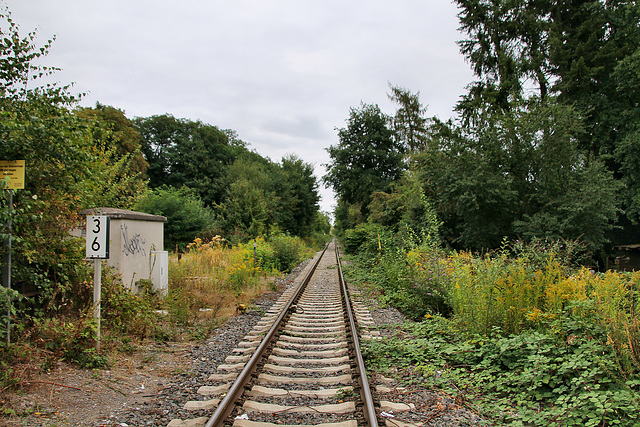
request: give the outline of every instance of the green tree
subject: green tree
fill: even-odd
[[[632,0],[543,0],[519,1],[455,0],[460,8],[461,29],[470,37],[460,43],[461,50],[470,62],[478,79],[456,107],[467,123],[486,121],[488,115],[505,112],[518,107],[525,99],[556,97],[560,103],[574,107],[582,118],[583,132],[577,134],[578,146],[588,157],[600,159],[624,185],[622,203],[628,218],[634,221],[640,218],[638,204],[638,189],[634,165],[640,163],[640,156],[634,145],[635,137],[640,121],[637,105],[639,80],[637,54],[640,41],[640,5]]]
[[[295,236],[306,237],[312,233],[313,225],[316,220],[316,215],[319,209],[319,201],[318,186],[312,165],[304,162],[295,155],[289,155],[282,158],[281,162],[273,172],[274,192],[279,195],[280,200],[277,207],[278,213],[276,220],[277,224],[285,231]]]
[[[418,174],[407,171],[394,187],[391,193],[379,192],[374,193],[373,200],[370,206],[371,211],[368,222],[379,224],[392,231],[399,239],[399,245],[417,243],[426,237],[431,242],[438,242],[440,223],[434,208],[426,196]]]
[[[616,0],[603,2],[599,0],[557,1],[553,11],[553,24],[549,33],[550,57],[556,79],[555,89],[561,102],[575,106],[584,116],[586,131],[580,140],[582,148],[604,159],[612,170],[618,172],[619,165],[614,162],[613,155],[618,142],[625,137],[629,130],[633,131],[638,121],[637,115],[631,122],[626,112],[638,104],[632,93],[623,91],[615,69],[630,63],[626,60],[637,51],[640,43],[640,6],[634,0]],[[637,76],[627,74],[627,78],[636,79],[625,84],[637,85]]]
[[[316,213],[316,217],[313,223],[313,227],[312,232],[319,235],[328,236],[331,230],[331,219],[329,214],[325,212],[317,211]]]
[[[423,107],[419,99],[419,92],[414,94],[408,90],[400,87],[390,85],[391,92],[388,96],[390,100],[399,106],[392,120],[392,127],[397,139],[399,140],[407,152],[414,152],[424,149],[428,140],[428,133],[429,121],[425,116],[427,108]]]
[[[68,92],[68,87],[56,85],[40,85],[39,78],[55,70],[39,65],[48,52],[51,40],[41,47],[37,45],[35,31],[22,36],[18,25],[13,21],[9,12],[5,9],[0,12],[0,160],[26,160],[25,188],[14,193],[13,257],[12,282],[16,287],[38,292],[39,306],[53,310],[74,305],[69,301],[86,302],[87,289],[84,284],[83,245],[79,239],[70,238],[69,231],[78,224],[77,210],[85,207],[92,194],[93,169],[98,163],[89,125],[70,111],[77,99]],[[6,212],[6,194],[3,190],[0,211]]]
[[[618,212],[616,194],[619,186],[600,161],[588,160],[578,148],[578,138],[582,129],[578,116],[573,109],[554,103],[532,102],[523,107],[499,114],[471,129],[458,128],[451,124],[441,124],[437,136],[438,148],[417,155],[414,171],[426,185],[427,195],[433,199],[438,213],[444,222],[443,234],[454,246],[480,249],[498,247],[503,237],[538,237],[582,239],[597,249],[606,242],[606,232],[610,230]]]
[[[401,145],[394,137],[393,131],[389,127],[389,117],[383,114],[378,106],[363,103],[359,108],[351,108],[346,128],[338,129],[339,143],[327,149],[332,162],[326,164],[327,172],[323,178],[325,182],[332,186],[338,197],[342,202],[352,205],[359,205],[363,218],[368,217],[368,206],[375,191],[388,191],[391,184],[399,178],[403,169],[403,153]]]
[[[252,237],[267,234],[274,223],[277,215],[280,198],[270,189],[271,183],[270,172],[273,164],[254,161],[250,158],[244,157],[237,160],[228,168],[226,175],[226,189],[221,203],[215,205],[215,211],[226,238],[233,242],[247,240]]]
[[[143,212],[167,217],[167,221],[164,227],[165,239],[165,246],[171,250],[175,248],[179,251],[184,251],[187,245],[197,237],[205,238],[212,234],[215,225],[213,212],[205,206],[199,197],[191,190],[185,187],[177,189],[171,187],[163,186],[149,191],[136,205],[136,209]]]
[[[21,35],[20,26],[14,21],[7,7],[3,5],[0,11],[0,75],[0,98],[3,103],[9,103],[23,101],[31,97],[43,95],[55,101],[54,104],[63,103],[76,100],[68,92],[69,86],[62,86],[55,84],[40,86],[32,84],[43,77],[48,76],[55,72],[59,68],[39,65],[39,61],[48,54],[54,39],[49,39],[41,47],[36,44],[37,35],[36,31],[28,32],[26,36]]]
[[[347,230],[354,228],[359,224],[366,222],[367,218],[364,218],[362,214],[361,204],[352,204],[348,203],[342,199],[338,199],[334,214],[335,216],[335,227],[337,232],[341,235]]]
[[[164,185],[179,187],[186,186],[195,190],[208,207],[220,202],[225,190],[223,185],[225,170],[246,148],[237,138],[230,141],[228,132],[222,131],[215,126],[185,119],[178,119],[168,114],[136,119],[135,123],[144,139],[142,150],[149,165],[147,172],[150,186],[155,188]]]
[[[577,106],[583,114],[586,131],[580,139],[580,146],[594,157],[600,158],[623,184],[621,203],[627,218],[620,218],[619,225],[624,229],[611,235],[615,243],[636,243],[638,238],[637,223],[640,218],[640,184],[637,166],[640,162],[638,131],[640,127],[640,111],[637,107],[640,83],[638,46],[640,42],[640,5],[634,1],[619,0],[603,2],[593,1],[565,2],[557,8],[555,20],[559,24],[550,35],[551,51],[558,77],[556,86],[561,102]]]
[[[136,175],[143,177],[149,165],[145,159],[141,151],[144,140],[136,128],[131,120],[126,117],[124,111],[110,106],[103,105],[98,102],[94,108],[80,108],[75,111],[81,117],[86,118],[94,121],[93,132],[94,141],[102,146],[107,150],[113,152],[116,161],[128,155],[127,166],[129,174]]]
[[[93,188],[90,192],[94,195],[87,202],[91,207],[104,206],[127,209],[131,209],[147,188],[147,182],[145,173],[148,165],[141,151],[143,139],[131,121],[127,118],[122,110],[97,103],[96,108],[79,108],[74,111],[77,116],[88,122],[94,143],[94,149],[99,160],[92,171],[95,176]]]
[[[505,111],[532,95],[544,101],[548,95],[558,94],[560,102],[575,106],[586,117],[585,124],[588,130],[581,138],[581,145],[597,155],[602,147],[609,147],[614,121],[628,105],[629,96],[617,90],[614,71],[620,62],[635,52],[640,41],[640,8],[634,0],[543,0],[519,1],[455,0],[459,7],[461,28],[470,37],[458,43],[462,52],[469,60],[479,80],[471,85],[470,90],[458,107],[467,116],[476,115],[478,111]]]
[[[268,234],[275,225],[282,231],[301,236],[309,234],[317,211],[319,198],[312,166],[293,156],[283,158],[281,164],[274,163],[253,151],[249,151],[234,131],[220,130],[214,126],[166,115],[136,119],[136,124],[144,138],[142,150],[149,164],[147,172],[151,187],[166,186],[191,188],[201,198],[205,205],[216,212],[218,231],[230,239],[239,241],[262,234]]]
[[[525,85],[530,89],[538,89],[533,94],[544,100],[549,92],[551,75],[550,71],[548,37],[550,22],[549,16],[552,8],[553,0],[532,0],[528,1],[500,0],[455,0],[460,10],[459,17],[462,31],[468,34],[469,38],[460,42],[461,52],[469,59],[475,74],[480,79],[470,85],[468,94],[463,97],[457,108],[467,120],[478,120],[483,114],[506,111],[526,97],[523,91]]]

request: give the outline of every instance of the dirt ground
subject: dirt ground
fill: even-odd
[[[191,363],[188,354],[192,344],[174,344],[149,345],[139,348],[135,354],[119,356],[118,361],[107,370],[86,370],[64,363],[59,363],[47,372],[30,378],[30,382],[22,383],[16,391],[4,391],[0,393],[0,406],[3,413],[9,412],[14,415],[0,417],[0,426],[104,426],[109,425],[110,415],[117,411],[128,408],[132,408],[156,396],[158,391],[168,383],[171,377],[187,370]],[[30,369],[30,367],[18,367],[18,371]]]

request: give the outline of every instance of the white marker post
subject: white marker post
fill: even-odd
[[[108,216],[87,216],[86,241],[86,257],[94,260],[94,282],[93,305],[93,314],[97,324],[96,350],[100,350],[100,345],[101,291],[101,273],[102,259],[109,259],[109,231],[110,221]]]

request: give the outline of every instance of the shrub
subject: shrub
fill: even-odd
[[[345,232],[344,247],[347,254],[373,255],[379,253],[383,247],[387,249],[391,246],[392,236],[390,231],[381,225],[368,223],[358,225],[355,229],[350,229]]]
[[[362,280],[377,286],[383,293],[382,300],[396,306],[413,319],[429,314],[451,315],[458,328],[487,337],[498,332],[503,335],[516,334],[529,330],[548,331],[552,329],[551,324],[563,316],[568,307],[573,307],[574,315],[590,319],[602,327],[604,338],[613,351],[622,370],[629,373],[640,370],[640,320],[637,313],[640,273],[622,273],[616,272],[596,273],[584,267],[576,268],[575,257],[581,246],[567,241],[552,242],[534,241],[529,246],[518,242],[512,247],[505,246],[497,252],[476,256],[468,252],[453,252],[447,256],[440,250],[428,244],[414,247],[406,252],[401,250],[389,251],[374,259],[367,257],[360,259],[363,269],[360,275]],[[591,311],[576,311],[579,306],[590,303]],[[364,236],[366,227],[356,231],[353,236]]]
[[[544,269],[532,271],[523,259],[510,260],[503,254],[493,257],[487,256],[479,258],[465,252],[451,254],[444,262],[449,279],[447,293],[455,314],[455,318],[461,327],[475,333],[487,334],[495,327],[499,327],[506,333],[520,332],[526,325],[526,315],[533,309],[545,310],[545,292],[548,284],[555,282],[563,275],[558,261],[550,259]],[[558,294],[561,309],[564,294]]]
[[[637,313],[640,273],[596,272],[576,266],[573,247],[567,249],[566,242],[544,243],[537,241],[530,245],[518,244],[493,253],[477,256],[467,252],[455,252],[448,255],[430,245],[415,246],[409,250],[388,251],[373,260],[369,257],[352,257],[357,263],[345,267],[346,276],[379,289],[383,301],[397,306],[415,319],[431,303],[424,291],[435,286],[452,309],[451,319],[435,316],[428,310],[421,323],[404,325],[401,338],[370,341],[365,353],[369,364],[385,369],[393,367],[413,370],[412,377],[422,386],[440,388],[460,402],[473,403],[473,407],[490,425],[634,425],[638,424],[640,380],[640,321]]]
[[[200,198],[191,190],[187,188],[175,188],[164,186],[148,192],[136,205],[136,209],[147,213],[168,217],[164,228],[165,238],[165,246],[169,248],[176,248],[180,251],[185,250],[186,246],[198,236],[203,236],[214,228],[214,217],[212,211],[205,206]]]
[[[262,277],[267,273],[259,267],[254,268],[253,263],[252,244],[230,246],[219,235],[204,243],[199,237],[187,246],[187,252],[179,258],[171,256],[169,270],[169,294],[164,300],[164,306],[167,310],[170,322],[176,325],[192,327],[203,317],[210,319],[232,314],[238,301],[249,297],[259,291]],[[260,240],[259,249],[264,247],[263,240]]]
[[[95,348],[97,333],[97,325],[91,317],[84,316],[76,319],[68,318],[59,319],[53,318],[34,319],[33,325],[29,333],[31,342],[37,343],[57,357],[62,358],[86,368],[97,368],[107,366],[109,362],[107,357],[97,352]]]
[[[504,333],[519,333],[528,329],[548,330],[551,322],[560,318],[568,307],[579,307],[576,303],[591,303],[593,314],[583,309],[580,313],[604,328],[605,339],[612,347],[625,371],[629,372],[640,369],[640,322],[637,311],[640,272],[631,274],[615,272],[597,273],[583,267],[576,270],[560,262],[553,254],[549,254],[544,265],[539,261],[531,263],[527,257],[512,259],[503,254],[492,257],[474,257],[467,253],[455,253],[445,261],[449,280],[448,297],[454,311],[454,318],[459,327],[474,333],[489,334],[497,327]]]
[[[415,247],[407,252],[403,259],[405,270],[404,274],[411,280],[414,291],[423,308],[416,318],[420,318],[427,314],[436,314],[444,316],[449,316],[452,310],[447,293],[449,279],[442,261],[446,256],[442,250],[430,245],[428,240],[425,240],[425,244]]]
[[[157,314],[153,312],[157,301],[144,293],[134,294],[121,283],[117,274],[107,267],[103,272],[101,307],[102,324],[107,328],[119,333],[134,336],[140,339],[148,337],[152,332],[156,324]]]
[[[270,243],[273,248],[273,253],[276,269],[283,272],[290,272],[297,264],[301,262],[306,252],[306,248],[303,242],[300,238],[283,234],[279,234],[281,235],[271,236]]]
[[[640,408],[640,380],[626,376],[616,368],[615,357],[609,352],[606,343],[593,337],[604,336],[600,326],[573,314],[575,310],[570,309],[554,322],[555,332],[526,331],[518,335],[486,337],[458,331],[450,320],[434,316],[421,323],[404,324],[397,337],[366,341],[364,354],[369,366],[382,369],[397,368],[412,370],[414,374],[405,377],[421,386],[440,389],[456,400],[470,406],[491,425],[517,425],[554,426],[577,425],[636,425]]]
[[[298,264],[311,254],[311,250],[301,238],[281,233],[272,235],[268,241],[261,237],[258,237],[243,245],[240,245],[246,253],[247,262],[253,262],[253,252],[255,243],[255,259],[256,263],[255,268],[264,273],[268,274],[278,272],[289,272]]]
[[[413,265],[402,252],[391,252],[382,254],[375,258],[366,256],[347,256],[348,259],[357,260],[344,269],[344,273],[348,281],[356,281],[374,287],[380,295],[379,300],[383,303],[396,307],[404,314],[414,320],[418,320],[429,314],[449,315],[450,309],[440,283],[443,277],[438,271],[430,270],[425,264]]]
[[[20,345],[13,343],[9,344],[4,339],[0,344],[0,389],[4,390],[15,386],[21,382],[21,374],[17,372],[16,362],[31,353],[30,348],[26,348],[24,345]]]

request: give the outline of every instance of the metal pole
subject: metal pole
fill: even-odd
[[[8,227],[8,238],[4,243],[6,252],[4,258],[4,267],[2,280],[8,291],[7,294],[7,331],[6,338],[7,344],[10,344],[10,323],[12,302],[11,295],[11,264],[12,242],[12,217],[13,195],[13,191],[8,190],[9,196],[8,210],[9,214]]]
[[[93,305],[93,316],[96,321],[97,325],[96,346],[96,350],[99,351],[100,349],[101,329],[100,323],[101,315],[101,273],[102,259],[94,259],[94,282]]]
[[[256,251],[257,243],[254,242],[253,245],[253,267],[252,276],[255,276],[256,264]]]

